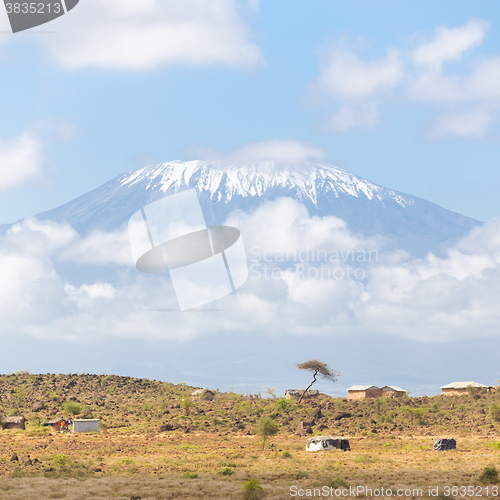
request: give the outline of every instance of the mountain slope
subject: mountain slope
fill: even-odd
[[[301,167],[276,165],[272,162],[242,163],[191,161],[187,162],[173,161],[120,175],[101,186],[60,207],[37,215],[41,219],[49,219],[68,222],[80,232],[85,233],[93,229],[114,230],[125,224],[130,216],[141,207],[160,198],[188,188],[197,188],[207,224],[221,224],[231,210],[240,209],[247,211],[256,208],[265,201],[274,200],[280,197],[291,197],[303,203],[312,215],[334,215],[346,220],[351,231],[361,233],[367,236],[382,235],[391,239],[395,245],[417,255],[425,254],[428,250],[438,251],[467,233],[480,222],[442,208],[428,201],[382,187],[333,166],[322,164],[310,164]]]

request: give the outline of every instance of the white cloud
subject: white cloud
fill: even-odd
[[[8,189],[39,177],[42,173],[43,153],[42,145],[40,140],[35,134],[26,131],[15,137],[8,139],[0,139],[0,190]]]
[[[372,95],[376,92],[394,88],[401,80],[404,74],[404,66],[399,52],[393,49],[387,49],[385,57],[371,61],[362,61],[355,54],[336,48],[325,56],[320,71],[320,76],[312,85],[313,92],[323,93],[329,96],[348,99],[364,98]]]
[[[409,55],[416,65],[424,66],[434,71],[440,71],[444,62],[460,58],[465,51],[481,44],[489,27],[489,23],[480,19],[471,19],[466,25],[456,28],[448,28],[444,26],[436,28],[436,35],[433,41],[419,46]]]
[[[214,149],[197,146],[190,148],[184,153],[193,155],[199,159],[207,159],[212,160],[216,159],[229,160],[254,161],[266,161],[301,162],[309,160],[322,160],[325,155],[324,151],[317,147],[311,146],[296,140],[290,140],[272,139],[270,140],[250,143],[237,148],[222,151]]]
[[[479,109],[469,112],[463,112],[439,116],[436,120],[435,126],[430,134],[437,137],[444,135],[452,135],[460,137],[482,137],[486,132],[492,120],[491,114],[484,110]]]
[[[429,254],[425,259],[415,259],[400,251],[382,252],[382,241],[367,239],[350,232],[344,221],[334,217],[310,217],[304,207],[292,199],[280,199],[263,206],[252,213],[234,212],[225,223],[239,228],[246,245],[250,268],[250,279],[236,294],[225,297],[214,306],[221,310],[210,314],[175,314],[167,311],[176,308],[175,295],[166,275],[148,275],[135,271],[132,264],[118,267],[114,277],[105,280],[95,277],[112,271],[104,259],[95,268],[77,259],[90,247],[66,225],[37,222],[22,224],[2,238],[0,260],[0,320],[4,326],[1,332],[22,333],[47,338],[92,339],[96,336],[186,339],[234,331],[252,333],[264,330],[270,335],[315,337],[360,333],[376,335],[383,333],[424,341],[435,341],[496,336],[500,313],[497,302],[500,291],[500,218],[493,219],[473,231],[442,258]],[[121,236],[107,235],[107,242],[119,241]],[[74,265],[66,278],[68,264]],[[371,250],[375,258],[365,259]],[[73,250],[82,244],[81,253]],[[75,260],[66,260],[69,253]]]
[[[84,284],[79,287],[74,286],[66,283],[64,286],[64,291],[67,295],[69,300],[75,302],[80,310],[91,307],[95,305],[95,300],[110,299],[115,295],[116,290],[110,283],[104,283]]]
[[[379,119],[380,114],[377,104],[372,102],[366,102],[358,105],[351,104],[343,105],[336,111],[332,115],[329,121],[330,128],[339,131],[344,132],[354,127],[363,126],[373,126],[377,124]]]
[[[327,122],[333,130],[346,131],[354,127],[376,125],[379,120],[379,111],[387,100],[413,104],[427,103],[434,115],[434,124],[427,135],[434,138],[450,135],[465,138],[483,138],[500,116],[500,56],[486,56],[468,65],[467,69],[455,69],[454,73],[447,69],[447,63],[461,59],[468,51],[473,56],[472,50],[482,44],[490,24],[480,19],[472,19],[462,27],[438,27],[432,41],[421,44],[409,52],[387,49],[385,58],[363,61],[356,55],[337,46],[321,63],[319,78],[311,83],[310,91],[322,104],[326,103],[335,106]]]
[[[166,64],[186,64],[190,65],[219,64],[251,68],[261,60],[260,50],[250,39],[250,29],[239,11],[235,0],[133,0],[87,0],[79,3],[77,7],[51,24],[57,33],[44,41],[55,60],[64,67],[71,69],[91,67],[110,68],[124,70],[150,70]]]

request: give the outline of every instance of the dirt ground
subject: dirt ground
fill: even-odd
[[[337,498],[362,497],[393,498],[497,498],[498,486],[482,484],[479,479],[484,467],[500,466],[500,443],[485,437],[464,437],[449,435],[457,440],[457,451],[432,452],[433,438],[428,436],[349,436],[352,450],[348,453],[339,450],[312,453],[305,451],[305,437],[275,435],[263,451],[261,438],[241,434],[221,435],[212,432],[180,433],[150,433],[42,434],[10,430],[0,433],[0,496],[1,500],[20,499],[153,499],[239,499],[252,497],[243,487],[252,477],[262,489],[256,488],[252,498]],[[18,460],[11,461],[13,454],[17,454]]]

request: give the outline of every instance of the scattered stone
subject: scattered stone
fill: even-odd
[[[313,413],[312,417],[316,420],[322,418],[322,413],[320,408],[317,408]]]
[[[33,404],[31,409],[33,413],[34,412],[37,412],[42,410],[45,409],[45,404],[42,402],[37,402]]]
[[[32,462],[29,455],[23,455],[21,459],[21,462],[26,465],[32,465]]]
[[[173,426],[170,424],[164,424],[160,426],[159,431],[160,432],[164,432],[171,431],[173,430]]]
[[[300,423],[297,428],[296,433],[301,436],[304,436],[308,434],[312,434],[312,430],[311,427],[308,422],[300,422]]]
[[[333,414],[332,418],[335,420],[341,420],[341,419],[349,417],[349,414],[345,412],[341,411],[337,411]]]
[[[98,473],[98,472],[102,472],[102,468],[100,467],[95,467],[93,470],[93,472]]]
[[[15,453],[13,453],[10,458],[10,461],[13,462],[15,461],[19,461],[18,455]]]

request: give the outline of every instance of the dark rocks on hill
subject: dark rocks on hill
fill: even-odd
[[[313,419],[317,420],[321,418],[322,418],[322,413],[320,408],[318,408],[313,412],[312,417]]]
[[[42,402],[35,402],[32,406],[31,408],[32,412],[37,412],[42,410],[45,409],[45,404]]]
[[[308,422],[303,422],[305,421],[301,422],[300,423],[297,428],[296,433],[301,436],[304,436],[308,434],[312,434],[312,430],[311,427]]]
[[[170,424],[164,424],[160,426],[159,431],[160,432],[165,432],[174,430],[173,426]]]
[[[13,453],[10,458],[10,461],[13,462],[15,461],[19,461],[18,455],[15,453]]]
[[[341,420],[341,419],[349,417],[350,415],[349,413],[341,411],[337,411],[333,414],[332,418],[335,420]]]

